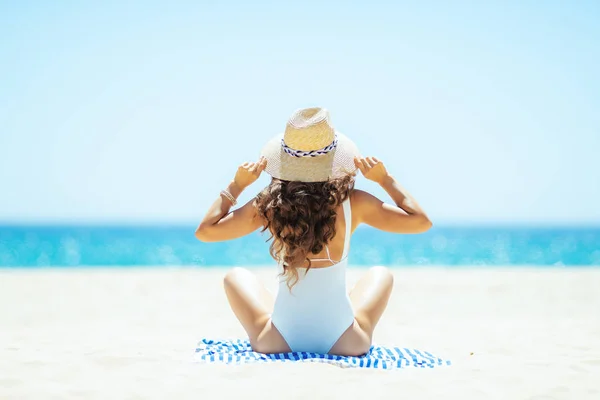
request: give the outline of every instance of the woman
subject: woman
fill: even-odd
[[[319,107],[296,111],[289,120],[284,134],[274,138],[264,147],[260,161],[245,163],[239,167],[233,180],[213,204],[196,230],[196,237],[203,242],[224,241],[244,236],[260,228],[271,233],[270,254],[277,260],[280,273],[279,289],[275,300],[250,271],[236,267],[225,276],[224,285],[231,308],[247,333],[252,347],[256,352],[269,353],[300,351],[352,356],[364,355],[370,349],[374,329],[386,307],[393,285],[393,275],[384,267],[373,267],[347,293],[345,274],[350,237],[360,223],[393,233],[421,233],[431,228],[431,222],[415,201],[386,170],[382,162],[374,157],[363,158],[352,141],[332,128],[328,111]],[[360,170],[364,177],[380,184],[397,205],[392,207],[364,191],[353,189],[356,169]],[[258,179],[263,169],[273,177],[271,183],[255,198],[236,210],[230,212],[241,192]]]

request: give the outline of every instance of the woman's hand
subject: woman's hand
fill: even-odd
[[[247,162],[239,166],[234,178],[234,183],[242,190],[249,186],[257,180],[264,169],[265,169],[267,162],[266,158],[262,157],[256,162]]]
[[[384,165],[381,161],[374,157],[355,157],[354,160],[355,165],[361,172],[365,178],[380,184],[384,183],[385,180],[389,175]]]

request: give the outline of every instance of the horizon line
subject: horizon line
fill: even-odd
[[[190,227],[195,228],[199,222],[167,221],[69,221],[4,221],[0,220],[0,228],[13,228],[28,227],[37,228],[50,227],[97,228],[179,228]],[[433,225],[432,229],[441,228],[496,228],[500,227],[511,228],[595,228],[600,229],[600,221],[562,221],[558,220],[542,221],[506,221],[484,220],[485,221],[441,222]],[[377,229],[364,224],[361,224],[355,229]]]

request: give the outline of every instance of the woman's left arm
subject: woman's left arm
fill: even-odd
[[[237,171],[234,180],[230,183],[226,189],[226,193],[221,193],[220,195],[211,206],[196,230],[195,235],[198,240],[205,242],[215,242],[229,240],[241,237],[254,231],[264,225],[258,216],[252,200],[247,203],[242,207],[230,212],[233,202],[228,198],[227,193],[235,199],[237,199],[244,189],[256,181],[266,166],[266,160],[262,158],[257,162],[245,163],[240,166]]]

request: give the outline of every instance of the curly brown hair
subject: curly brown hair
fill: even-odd
[[[283,259],[284,275],[290,289],[298,280],[298,272],[297,267],[301,267],[307,262],[307,271],[312,266],[308,254],[319,254],[324,248],[336,235],[335,224],[337,207],[349,197],[354,187],[354,175],[350,174],[343,177],[334,179],[324,182],[317,182],[311,183],[279,180],[274,178],[268,186],[257,195],[254,203],[258,214],[265,222],[262,232],[269,230],[271,235],[266,241],[273,240],[270,246],[270,255],[277,260]]]

